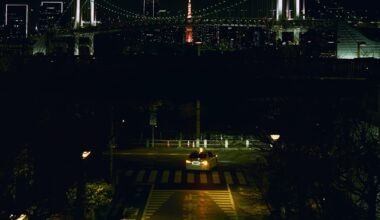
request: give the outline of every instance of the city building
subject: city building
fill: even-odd
[[[56,27],[57,23],[63,12],[63,2],[61,1],[42,1],[40,5],[40,12],[39,25],[38,27],[40,32],[45,32],[50,30]]]
[[[26,38],[28,37],[29,25],[29,5],[27,4],[6,4],[5,7],[5,29],[6,35],[10,38]]]

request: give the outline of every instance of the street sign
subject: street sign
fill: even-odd
[[[149,124],[152,126],[157,126],[157,113],[151,113],[150,115],[150,119]]]

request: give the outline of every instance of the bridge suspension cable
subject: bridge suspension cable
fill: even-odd
[[[61,15],[57,20],[54,25],[55,26],[56,26],[60,23],[62,19],[65,15],[67,12],[71,7],[74,1],[75,0],[71,0],[64,10],[61,14]]]
[[[96,4],[101,6],[102,8],[114,13],[122,14],[126,15],[127,14],[132,17],[136,17],[134,18],[140,17],[141,19],[150,20],[155,20],[166,19],[166,20],[170,19],[174,19],[185,18],[186,15],[184,14],[173,16],[155,17],[150,17],[135,13],[116,5],[107,0],[99,0],[96,2],[101,1],[113,8],[109,8],[109,7],[96,3]]]
[[[224,1],[221,1],[213,5],[205,7],[206,8],[196,10],[191,13],[196,14],[198,14],[206,11],[207,10],[211,10],[220,6],[224,4],[225,2],[226,4],[226,0],[222,0]]]
[[[193,17],[206,17],[212,15],[217,14],[224,11],[228,10],[232,8],[234,8],[248,2],[248,0],[242,0],[240,1],[235,3],[227,6],[220,9],[217,9],[213,11],[203,14],[196,15]]]
[[[113,9],[103,6],[103,5],[96,2],[95,1],[95,5],[99,6],[102,9],[107,10],[107,11],[112,13],[118,15],[128,18],[137,18],[141,17],[139,15],[135,15],[127,14],[124,12],[117,11]]]
[[[114,8],[115,9],[122,11],[129,14],[133,16],[141,16],[141,17],[143,16],[137,13],[133,12],[132,12],[113,3],[107,0],[100,0],[101,1],[102,1],[108,5]],[[98,0],[96,0],[98,1],[100,1]]]

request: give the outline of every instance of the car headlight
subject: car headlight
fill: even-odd
[[[207,161],[203,161],[201,162],[202,164],[203,165],[207,166],[208,164],[208,162]]]
[[[186,160],[186,163],[191,163],[191,161],[190,160]]]

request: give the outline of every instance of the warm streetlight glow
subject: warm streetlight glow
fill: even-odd
[[[199,150],[200,154],[201,153],[203,152],[203,148],[201,147]]]
[[[22,214],[16,219],[19,220],[24,220],[28,219],[28,218],[26,214]]]
[[[280,135],[278,134],[271,134],[270,136],[273,141],[276,141],[280,139]]]
[[[91,151],[83,151],[82,155],[82,159],[86,159],[91,153]]]

